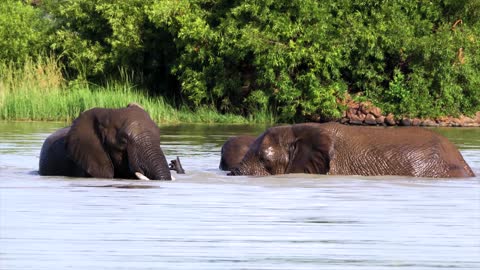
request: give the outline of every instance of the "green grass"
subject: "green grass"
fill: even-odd
[[[150,97],[132,86],[127,78],[122,82],[111,82],[104,86],[94,86],[84,83],[67,83],[63,78],[60,68],[52,57],[41,59],[36,62],[29,60],[23,66],[19,67],[9,63],[0,63],[0,120],[64,121],[70,121],[77,117],[80,112],[94,107],[117,108],[123,107],[132,102],[140,104],[157,123],[229,123],[233,124],[258,123],[271,123],[275,121],[270,113],[261,113],[247,118],[231,114],[221,114],[214,109],[203,107],[192,111],[184,106],[180,109],[173,108],[163,97]]]

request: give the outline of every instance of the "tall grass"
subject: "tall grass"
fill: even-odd
[[[84,83],[66,82],[63,77],[61,67],[54,57],[45,57],[35,61],[28,59],[21,67],[11,63],[0,63],[0,120],[13,120],[70,121],[78,116],[80,112],[95,107],[118,108],[123,107],[132,102],[140,103],[154,120],[160,123],[273,123],[273,117],[267,113],[260,114],[246,118],[236,115],[219,113],[213,108],[200,108],[194,111],[184,107],[177,109],[172,106],[162,97],[151,97],[133,87],[126,75],[122,82],[112,81],[101,87]]]

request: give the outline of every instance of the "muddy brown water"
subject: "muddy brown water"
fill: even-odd
[[[480,176],[471,179],[439,180],[398,177],[323,176],[298,174],[269,177],[231,177],[218,169],[220,146],[229,136],[237,134],[260,134],[265,126],[180,125],[162,127],[162,146],[169,160],[179,156],[187,173],[170,182],[43,177],[37,175],[39,150],[44,139],[62,123],[16,123],[0,122],[0,270],[41,269],[303,269],[480,269]],[[480,175],[480,129],[435,129],[455,142],[475,173]]]

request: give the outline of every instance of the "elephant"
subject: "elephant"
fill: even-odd
[[[309,123],[272,127],[268,129],[255,140],[239,165],[231,171],[228,175],[254,175],[261,176],[294,173],[325,174],[334,175],[355,175],[370,176],[393,175],[435,178],[466,177],[473,177],[474,173],[465,161],[456,147],[444,137],[430,130],[419,127],[406,127],[392,128],[382,127],[348,126],[333,122],[328,123]]]
[[[219,169],[226,171],[230,171],[235,167],[239,165],[245,154],[248,150],[250,146],[256,138],[255,136],[245,135],[241,135],[239,136],[230,137],[223,145],[221,149],[221,158],[219,166]]]
[[[71,126],[58,130],[46,138],[42,146],[39,163],[39,175],[57,175],[79,177],[142,179],[149,180],[172,180],[169,166],[160,145],[160,132],[159,128],[146,111],[139,104],[131,103],[127,107],[118,109],[98,108],[93,108],[82,113],[73,122]]]

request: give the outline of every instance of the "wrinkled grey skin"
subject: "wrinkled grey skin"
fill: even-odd
[[[256,139],[238,167],[232,170],[231,175],[269,175],[293,173],[327,174],[336,175],[362,175],[366,176],[383,175],[396,175],[420,177],[447,178],[452,177],[471,177],[475,175],[455,146],[444,137],[432,131],[422,128],[415,127],[393,128],[382,128],[355,126],[347,126],[334,123],[308,123],[286,126],[282,126],[270,128]]]
[[[229,171],[238,166],[249,149],[250,145],[255,141],[256,137],[248,135],[242,135],[238,136],[230,137],[224,144],[221,149],[221,158],[219,166],[221,170]]]
[[[71,126],[59,130],[50,135],[45,141],[41,150],[39,166],[39,175],[58,175],[80,177],[113,178],[136,178],[135,172],[139,172],[152,180],[172,180],[170,170],[160,145],[160,132],[158,127],[143,108],[135,104],[130,104],[127,108],[114,109],[94,108],[81,113]]]

